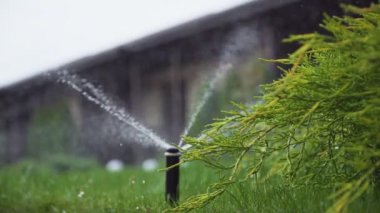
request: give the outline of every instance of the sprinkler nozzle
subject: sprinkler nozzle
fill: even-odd
[[[175,205],[178,203],[179,197],[179,167],[177,164],[179,163],[181,154],[179,150],[178,149],[173,147],[166,150],[165,154],[166,158],[166,168],[170,168],[166,171],[166,186],[165,197],[166,201],[170,203],[171,205]],[[173,167],[173,165],[176,165],[176,166]]]

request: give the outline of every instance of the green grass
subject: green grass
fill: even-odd
[[[60,172],[49,167],[28,162],[24,162],[17,165],[0,169],[0,212],[160,212],[170,207],[164,201],[164,172],[146,172],[136,168],[129,168],[119,173],[110,173],[101,168],[94,168],[86,170],[71,170]],[[236,185],[223,195],[206,207],[195,212],[324,212],[332,202],[325,199],[331,191],[309,187],[291,188],[280,185],[278,181],[274,181],[264,184],[258,184],[252,181]],[[213,170],[206,168],[201,165],[194,164],[181,168],[181,200],[192,195],[205,192],[207,185],[215,181],[219,174],[213,174]],[[369,195],[351,205],[350,212],[377,212],[380,208],[380,202],[376,202],[373,195]],[[82,197],[78,196],[80,192],[84,193]]]

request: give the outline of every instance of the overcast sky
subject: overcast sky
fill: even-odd
[[[136,39],[209,14],[219,12],[249,1],[249,0],[129,0],[0,0],[0,87],[6,86],[29,77],[79,58],[106,50],[112,47],[127,43]]]

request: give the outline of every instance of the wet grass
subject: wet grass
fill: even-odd
[[[18,165],[0,169],[0,212],[160,212],[170,207],[164,201],[164,172],[147,172],[137,168],[129,168],[121,172],[113,173],[108,172],[101,168],[94,168],[82,171],[72,170],[61,172],[47,167],[29,163],[22,163]],[[259,185],[253,182],[238,184],[205,208],[195,212],[324,212],[332,202],[325,200],[331,191],[305,187],[303,188],[292,189],[275,182]],[[205,192],[208,185],[219,176],[208,169],[196,164],[181,169],[181,199],[197,193]],[[350,212],[378,212],[380,208],[380,202],[370,194],[350,206]]]

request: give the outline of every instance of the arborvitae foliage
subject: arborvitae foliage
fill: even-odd
[[[183,162],[200,160],[221,172],[221,180],[208,188],[207,193],[191,197],[173,210],[178,211],[198,208],[207,204],[227,190],[232,184],[243,181],[257,181],[264,184],[270,178],[280,175],[291,188],[304,185],[316,187],[330,187],[335,190],[331,197],[334,201],[329,211],[338,212],[346,211],[349,204],[367,191],[376,187],[380,178],[380,7],[380,3],[367,8],[358,8],[351,6],[344,6],[347,16],[341,18],[326,16],[322,26],[328,33],[324,34],[314,33],[289,37],[286,42],[299,42],[302,46],[287,58],[275,61],[291,67],[287,70],[281,69],[284,73],[281,79],[263,87],[263,96],[259,97],[260,103],[253,106],[236,104],[236,110],[227,112],[225,118],[217,120],[198,138],[187,137],[185,141],[193,146],[189,149],[184,151]]]

